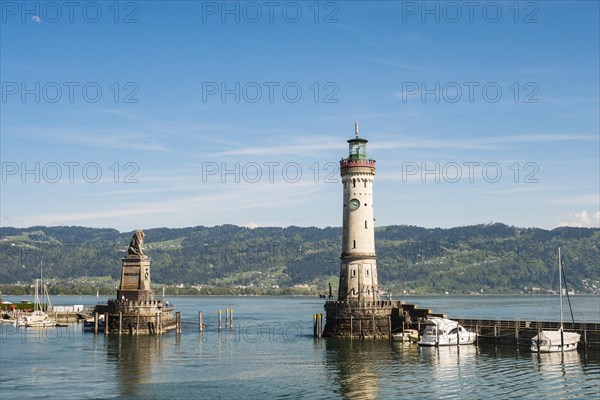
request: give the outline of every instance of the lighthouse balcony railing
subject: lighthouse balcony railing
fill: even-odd
[[[362,166],[369,167],[375,167],[376,161],[372,159],[360,159],[344,158],[340,160],[340,166],[341,168],[348,167],[353,167],[357,166],[358,167]]]
[[[367,309],[378,308],[387,308],[391,306],[398,306],[400,302],[390,300],[372,301],[345,300],[343,301],[326,301],[326,306],[337,308],[339,307],[344,308],[357,308],[361,309],[363,308]]]

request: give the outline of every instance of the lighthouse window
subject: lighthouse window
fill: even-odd
[[[364,184],[365,189],[367,186],[367,182],[365,179]]]
[[[365,229],[367,229],[367,221],[365,220],[364,226],[365,224]]]
[[[357,241],[353,240],[353,248],[356,248],[356,242]]]
[[[356,181],[354,178],[352,182],[353,182],[353,189],[355,187]]]
[[[366,270],[366,276],[369,276],[369,270]]]

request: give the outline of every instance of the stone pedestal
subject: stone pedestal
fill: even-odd
[[[122,270],[120,287],[117,291],[117,298],[109,300],[107,306],[105,306],[108,318],[106,322],[109,333],[130,334],[158,334],[176,328],[176,322],[173,316],[173,308],[163,304],[162,300],[155,300],[153,291],[151,289],[150,264],[150,258],[143,254],[130,254],[122,260]]]
[[[117,292],[117,297],[119,300],[140,301],[151,301],[155,298],[151,289],[150,268],[150,258],[145,255],[129,255],[122,260],[122,272],[120,288]]]

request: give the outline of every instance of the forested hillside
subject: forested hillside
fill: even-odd
[[[586,293],[600,293],[600,230],[585,228],[558,228],[551,231],[533,228],[519,228],[498,224],[439,229],[429,229],[410,226],[387,226],[376,229],[376,246],[380,284],[383,288],[394,292],[437,293],[497,293],[538,292],[557,288],[556,258],[557,248],[561,246],[569,288]],[[152,282],[168,285],[271,288],[308,284],[324,289],[329,281],[335,286],[339,265],[341,228],[288,227],[284,228],[248,228],[229,225],[210,227],[202,226],[178,229],[158,228],[145,230],[145,253],[152,258]],[[124,256],[133,232],[120,233],[116,230],[75,227],[37,227],[27,228],[0,227],[0,284],[30,283],[39,275],[41,266],[45,277],[66,281],[82,277],[111,277],[117,281],[120,277],[120,259]]]

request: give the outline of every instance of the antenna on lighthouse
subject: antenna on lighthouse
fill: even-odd
[[[358,122],[356,122],[355,125],[355,137],[358,138]]]

